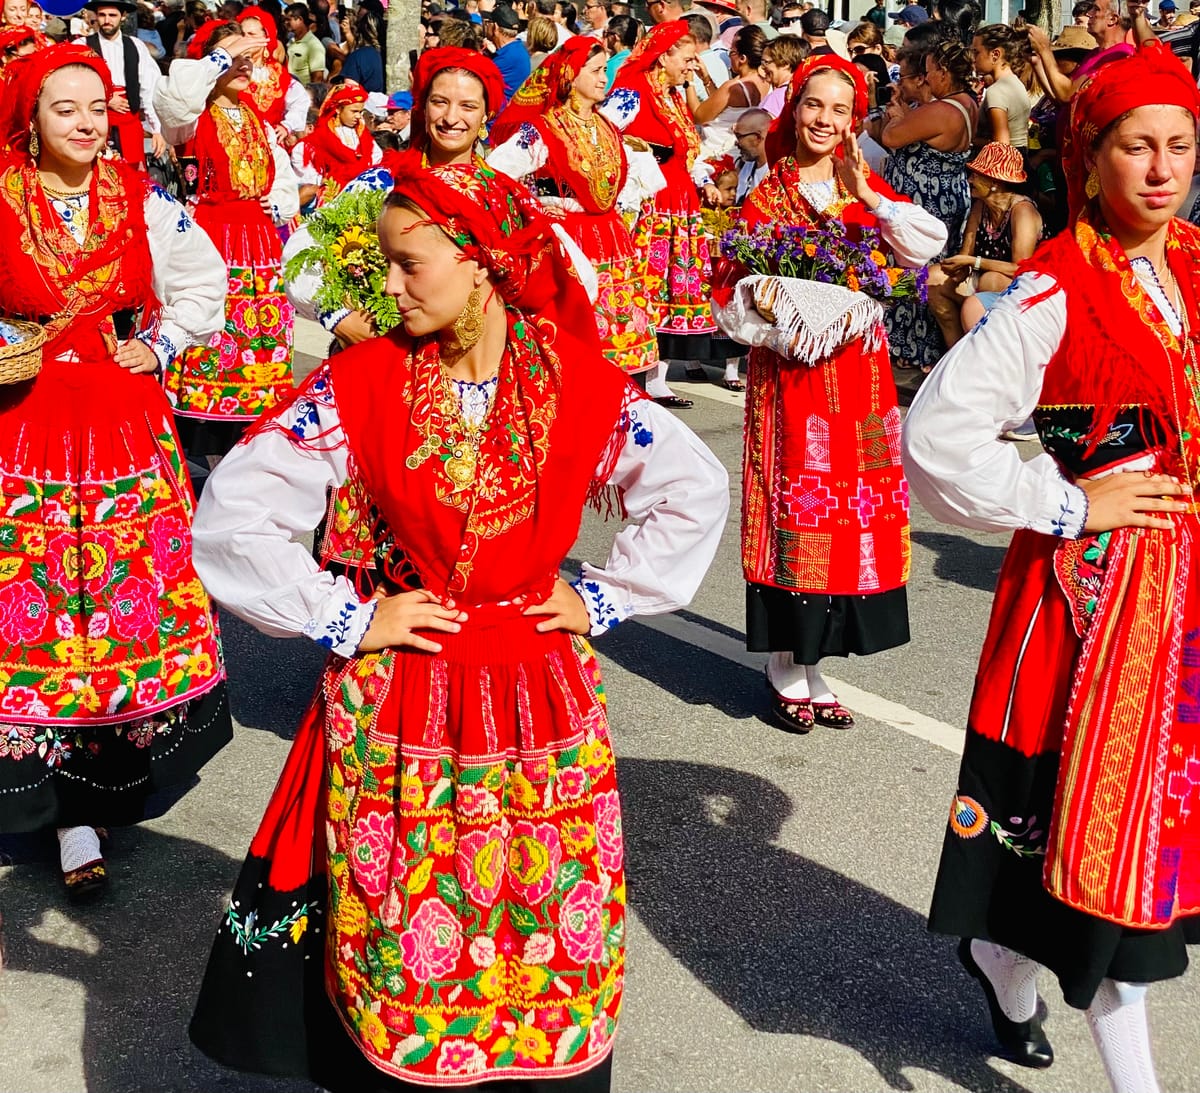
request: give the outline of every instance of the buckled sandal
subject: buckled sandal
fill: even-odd
[[[855,719],[851,711],[835,700],[827,703],[811,703],[816,723],[828,727],[838,729],[848,729],[854,727]]]

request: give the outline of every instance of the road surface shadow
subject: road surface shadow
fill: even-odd
[[[232,715],[240,726],[272,732],[282,739],[291,740],[300,721],[312,698],[321,669],[327,656],[326,651],[307,638],[281,639],[264,635],[228,612],[221,612],[220,619],[223,647],[229,679],[229,695]]]
[[[905,1068],[931,1071],[975,1093],[1019,1093],[1024,1089],[988,1064],[993,1045],[981,993],[957,965],[949,939],[928,935],[923,917],[876,891],[773,843],[793,807],[787,795],[761,777],[721,767],[666,760],[624,759],[619,762],[631,907],[659,942],[718,998],[758,1031],[810,1035],[851,1047],[873,1065],[891,1090],[913,1090]],[[801,1076],[805,1060],[796,1059]]]
[[[1002,562],[1008,546],[993,546],[976,543],[962,535],[913,529],[911,533],[912,542],[929,550],[936,555],[932,569],[934,575],[942,580],[990,593],[994,591]]]
[[[9,1048],[0,1062],[0,1089],[24,1089],[21,1074],[57,1069],[81,1049],[87,1093],[225,1093],[312,1093],[313,1083],[261,1078],[222,1069],[192,1048],[186,1031],[208,953],[228,892],[241,863],[200,843],[156,833],[145,828],[117,828],[108,857],[111,879],[109,893],[91,906],[77,907],[66,901],[54,854],[40,854],[41,846],[24,845],[26,862],[3,879],[5,963],[3,1009],[41,1012],[47,1018],[56,1008],[46,995],[65,988],[32,981],[18,986],[8,975],[17,970],[77,983],[86,993],[82,1045],[75,1043],[73,1027],[51,1020],[38,1040],[11,1051],[12,1019],[0,1021]],[[61,937],[63,918],[92,936],[90,942],[72,948],[44,938],[53,931]],[[54,913],[54,922],[42,924],[46,913]]]

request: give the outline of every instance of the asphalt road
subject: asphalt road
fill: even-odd
[[[789,736],[767,720],[760,657],[742,650],[743,592],[733,520],[708,579],[690,609],[669,619],[627,623],[597,644],[604,666],[624,801],[631,907],[626,1005],[616,1049],[615,1088],[620,1091],[986,1090],[1003,1093],[1101,1090],[1107,1086],[1081,1013],[1068,1009],[1048,976],[1041,982],[1058,1059],[1048,1072],[1027,1071],[995,1059],[981,993],[956,964],[952,941],[927,934],[924,919],[961,744],[961,728],[1005,538],[937,526],[920,510],[914,512],[911,646],[872,658],[825,664],[861,713],[856,730]],[[65,902],[49,841],[9,839],[0,884],[8,967],[0,976],[0,1093],[194,1093],[309,1093],[308,1084],[262,1080],[221,1070],[191,1048],[184,1031],[217,920],[322,661],[308,642],[269,640],[230,618],[224,628],[237,736],[161,819],[115,833],[107,900],[81,911]],[[1166,1090],[1200,1090],[1200,1020],[1194,975],[1150,990],[1151,1022],[1161,1083]],[[741,440],[741,400],[710,386],[685,418],[733,471],[736,514]],[[573,555],[602,562],[614,527],[589,518]]]

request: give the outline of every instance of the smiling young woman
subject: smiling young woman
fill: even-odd
[[[909,479],[926,508],[939,518],[980,529],[1016,532],[1000,575],[930,916],[931,929],[961,937],[960,960],[982,984],[1004,1054],[1027,1066],[1049,1066],[1054,1056],[1038,1016],[1037,975],[1042,965],[1056,974],[1068,1005],[1085,1010],[1114,1091],[1156,1090],[1144,1005],[1145,984],[1182,974],[1188,945],[1200,942],[1200,811],[1195,806],[1195,757],[1200,747],[1194,667],[1200,660],[1200,568],[1194,554],[1200,530],[1192,493],[1200,481],[1200,397],[1196,344],[1200,328],[1200,230],[1176,217],[1194,174],[1200,95],[1189,72],[1156,40],[1128,58],[1108,62],[1084,82],[1072,102],[1065,157],[1071,227],[1037,250],[981,324],[953,348],[921,390],[907,418],[905,446]],[[996,438],[1031,415],[1048,453],[1028,462]]]

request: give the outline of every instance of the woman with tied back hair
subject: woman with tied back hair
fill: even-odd
[[[758,106],[772,88],[761,73],[764,50],[768,41],[761,27],[747,26],[737,31],[729,48],[729,66],[733,77],[711,91],[703,102],[698,99],[690,82],[687,88],[688,105],[696,122],[703,126],[706,144],[719,153],[732,146],[732,129],[738,117],[747,109]]]
[[[1032,53],[1027,32],[996,24],[980,28],[973,38],[971,48],[975,72],[987,82],[982,101],[983,122],[980,127],[980,140],[1012,144],[1024,153],[1028,145],[1028,123],[1032,105],[1029,89],[1018,73],[1030,70]]]
[[[309,1078],[335,1093],[404,1093],[421,1086],[607,1093],[625,975],[625,881],[618,784],[598,668],[584,635],[603,632],[634,613],[671,611],[692,597],[716,550],[727,510],[727,474],[712,454],[674,416],[651,403],[601,356],[590,305],[548,223],[517,183],[480,165],[426,167],[410,152],[377,230],[402,326],[333,358],[213,473],[198,519],[198,564],[219,602],[271,635],[311,637],[331,654],[218,930],[190,1033],[210,1058],[239,1069]],[[323,512],[325,492],[349,474],[377,507],[408,558],[417,588],[363,599],[347,581],[318,571],[300,540]],[[616,489],[635,525],[622,530],[603,569],[587,565],[576,587],[558,576],[588,501]]]
[[[980,7],[972,0],[937,0],[933,14],[934,19],[950,30],[954,39],[964,46],[969,48],[976,32],[981,18]]]
[[[947,249],[934,257],[934,262],[958,251],[971,200],[966,170],[979,111],[970,87],[972,60],[966,48],[957,40],[943,40],[923,56],[925,88],[930,99],[912,108],[903,95],[895,95],[886,110],[880,142],[891,151],[883,173],[891,186],[929,211],[947,226]],[[914,298],[897,301],[887,314],[891,351],[901,365],[929,370],[946,350],[946,341],[930,307]],[[922,62],[921,53],[907,48],[900,53],[903,70],[909,72]],[[944,279],[940,266],[934,263],[928,274],[935,284]]]
[[[1003,1055],[1024,1066],[1049,1067],[1055,1056],[1042,1025],[1037,980],[1043,965],[1057,978],[1067,1004],[1084,1011],[1114,1093],[1157,1092],[1147,1024],[1146,985],[1181,975],[1188,964],[1187,946],[1200,943],[1200,710],[1196,703],[1200,642],[1200,527],[1194,495],[1200,480],[1200,392],[1197,388],[1197,333],[1200,329],[1200,229],[1176,217],[1194,173],[1200,94],[1190,73],[1162,44],[1151,40],[1128,58],[1110,61],[1083,83],[1072,101],[1064,156],[1071,226],[1033,253],[986,319],[952,349],[917,395],[905,424],[905,463],[915,493],[933,517],[975,529],[1015,533],[1000,574],[970,710],[957,791],[951,802],[929,928],[961,939],[958,958],[982,988]],[[1047,453],[1026,461],[999,437],[1032,413]]]
[[[558,47],[558,37],[554,22],[545,16],[535,15],[527,23],[525,44],[530,56],[531,71],[541,65],[550,52]]]
[[[164,384],[176,410],[185,451],[199,458],[228,451],[244,427],[292,391],[293,310],[281,286],[281,241],[277,228],[299,212],[298,189],[291,165],[271,126],[259,117],[250,90],[254,54],[265,47],[265,38],[248,36],[237,22],[210,22],[195,33],[189,59],[176,60],[155,91],[155,107],[171,145],[189,143],[197,162],[196,219],[225,258],[229,275],[225,328],[206,345],[189,350],[168,368]]]

